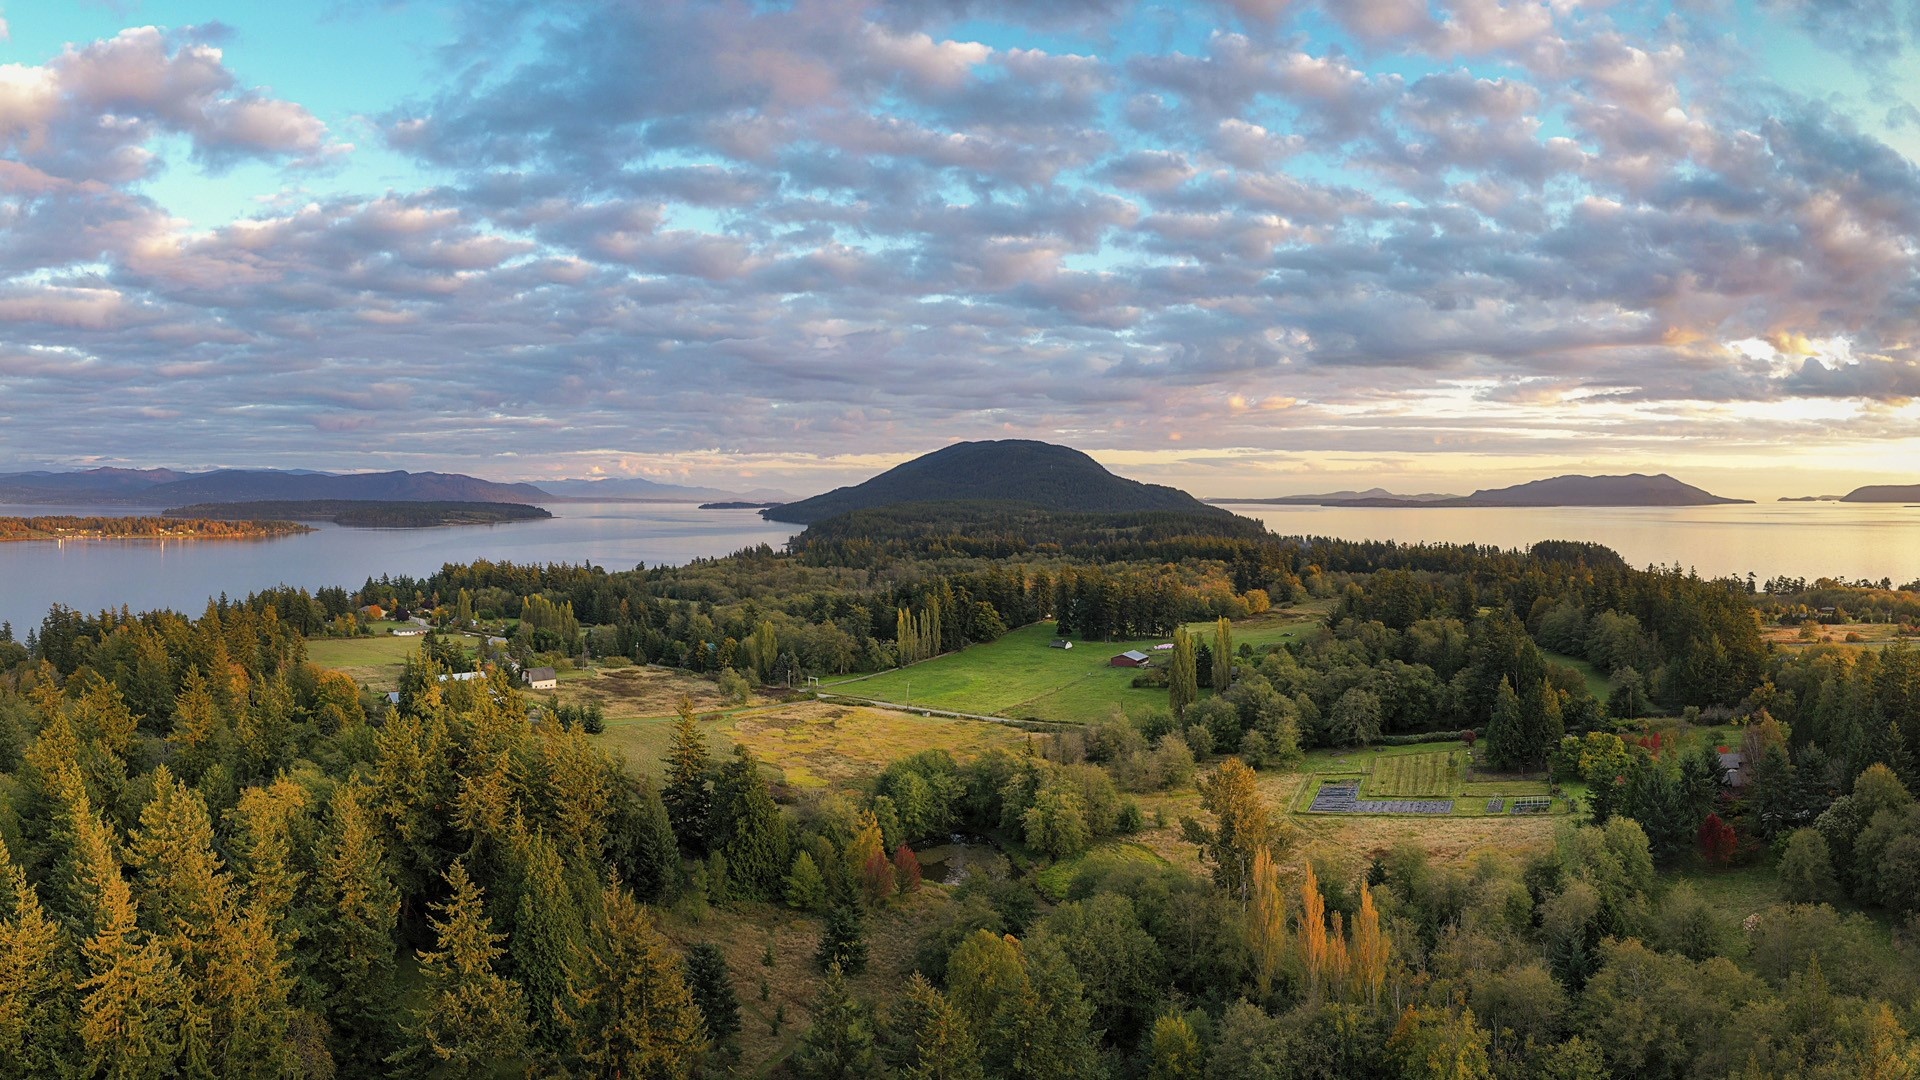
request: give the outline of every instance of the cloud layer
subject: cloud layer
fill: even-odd
[[[141,27],[0,72],[0,455],[16,461],[442,465],[530,477],[639,467],[717,475],[727,460],[775,470],[805,457],[916,452],[948,439],[1030,434],[1099,449],[1205,456],[1207,449],[1313,454],[1471,453],[1572,461],[1907,437],[1920,384],[1920,171],[1844,104],[1785,93],[1705,14],[1657,19],[1573,0],[1247,0],[1156,8],[1118,1],[883,4],[838,0],[537,4],[496,1],[471,25],[530,44],[505,62],[483,40],[451,43],[440,87],[375,118],[380,139],[418,168],[416,185],[277,203],[215,228],[194,228],[144,192],[159,170],[270,165],[287,183],[352,151],[309,107],[243,84],[204,35]],[[1777,3],[1767,17],[1860,56],[1902,56],[1911,18],[1841,21],[1826,6]]]

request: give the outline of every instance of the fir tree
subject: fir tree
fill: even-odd
[[[0,837],[0,1076],[55,1075],[71,1025],[73,973],[66,968],[61,955],[62,932],[41,904],[24,871],[12,859],[4,839]]]
[[[909,979],[905,992],[889,1018],[890,1039],[900,1073],[909,1080],[985,1080],[980,1047],[967,1021],[942,992],[917,971]]]
[[[686,957],[686,981],[690,992],[703,1017],[708,1040],[715,1044],[728,1043],[741,1029],[739,1004],[724,955],[716,945],[703,942],[691,947]]]
[[[730,761],[721,769],[714,791],[714,818],[708,832],[709,841],[726,856],[731,896],[747,900],[773,900],[781,894],[784,870],[790,865],[789,842],[786,821],[773,801],[755,760],[745,746],[737,746]]]
[[[598,925],[572,980],[563,1019],[571,1038],[570,1057],[591,1074],[681,1080],[693,1076],[708,1047],[700,1013],[682,975],[683,966],[643,906],[615,882],[606,892],[604,921]]]
[[[661,794],[672,828],[682,848],[699,853],[706,850],[707,840],[705,832],[712,813],[711,760],[705,737],[699,730],[691,699],[683,695],[678,704],[668,759],[667,777]]]
[[[1525,721],[1520,700],[1510,681],[1503,678],[1498,687],[1493,708],[1486,730],[1485,751],[1488,764],[1496,770],[1507,771],[1517,770],[1524,766],[1528,749],[1526,743]]]
[[[851,973],[858,973],[865,965],[867,950],[860,910],[856,903],[838,902],[830,909],[824,924],[821,940],[815,954],[815,962],[824,969],[838,968]]]
[[[419,1016],[407,1031],[412,1042],[392,1059],[416,1067],[437,1067],[442,1076],[469,1077],[490,1074],[498,1061],[514,1059],[525,1050],[528,1034],[526,1003],[518,984],[497,972],[504,936],[493,932],[485,909],[483,889],[470,878],[463,861],[455,860],[446,875],[449,897],[436,907],[439,917],[429,919],[438,947],[419,954],[425,999]]]
[[[868,1010],[854,998],[838,965],[829,966],[813,1024],[804,1037],[793,1059],[794,1071],[803,1080],[863,1080],[883,1074],[876,1041],[874,1026]]]
[[[583,922],[560,860],[551,843],[540,833],[521,833],[516,844],[519,867],[519,897],[514,913],[509,949],[513,969],[529,1003],[534,1037],[545,1045],[555,1046],[562,1035],[560,1009],[568,991],[569,972],[577,962]]]
[[[811,853],[803,850],[796,857],[785,884],[785,896],[788,904],[797,910],[817,914],[825,909],[827,902],[827,891],[826,884]]]
[[[395,1010],[394,973],[395,931],[401,898],[386,868],[385,847],[365,789],[353,781],[334,792],[314,883],[316,945],[328,1016],[336,1031],[347,1033],[345,1064],[367,1070],[386,1057]]]
[[[197,1019],[184,1014],[182,976],[164,949],[140,931],[136,906],[107,828],[83,797],[76,808],[77,893],[87,903],[84,921],[82,997],[78,1027],[86,1072],[118,1078],[162,1077],[172,1074],[178,1065],[183,1026],[197,1026]]]

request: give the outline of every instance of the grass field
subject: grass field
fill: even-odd
[[[1591,662],[1564,654],[1549,652],[1543,650],[1543,654],[1549,661],[1573,668],[1584,677],[1588,690],[1593,696],[1602,701],[1606,700],[1610,691],[1609,681]]]
[[[703,715],[699,723],[715,753],[728,753],[735,744],[747,746],[761,761],[779,770],[792,788],[852,787],[878,773],[892,762],[924,749],[945,749],[961,761],[995,747],[1024,751],[1033,735],[1012,727],[988,722],[925,717],[897,711],[813,702],[798,702]],[[597,739],[606,749],[620,753],[634,771],[657,776],[671,741],[672,719],[664,718],[608,719],[605,733]]]
[[[1802,636],[1802,627],[1767,626],[1762,630],[1762,639],[1767,643],[1787,648],[1802,648],[1815,645],[1836,644],[1852,644],[1865,647],[1882,648],[1902,640],[1915,640],[1901,637],[1897,624],[1881,623],[1847,623],[1843,624],[1816,626],[1812,639]]]
[[[1551,795],[1551,786],[1547,781],[1476,773],[1471,770],[1465,743],[1451,742],[1359,749],[1319,750],[1308,752],[1302,766],[1302,781],[1287,803],[1291,811],[1304,819],[1364,816],[1348,814],[1314,814],[1307,810],[1322,783],[1360,780],[1362,799],[1410,798],[1454,798],[1453,818],[1487,817],[1486,801],[1499,797],[1507,803],[1496,817],[1506,820],[1521,820],[1508,812],[1515,797]],[[1555,800],[1551,814],[1537,815],[1542,818],[1560,817],[1574,810],[1574,801],[1564,795]],[[1376,815],[1399,821],[1434,820],[1426,815]]]
[[[1116,705],[1134,717],[1167,709],[1167,690],[1131,688],[1136,670],[1109,666],[1111,656],[1133,649],[1147,652],[1163,664],[1166,654],[1152,651],[1165,638],[1123,642],[1078,642],[1072,650],[1052,649],[1053,624],[1043,622],[1010,632],[998,641],[942,656],[900,670],[828,684],[836,692],[877,700],[980,714],[1086,724],[1106,718]],[[1234,624],[1234,642],[1260,647],[1303,634],[1318,624],[1318,613],[1296,610]],[[1195,624],[1191,629],[1211,633],[1211,624]]]
[[[388,634],[377,634],[373,637],[339,638],[314,638],[307,641],[308,660],[321,667],[340,671],[358,682],[382,691],[397,689],[405,667],[405,660],[421,648],[423,639],[419,637],[395,637]],[[478,639],[462,635],[449,635],[471,646],[478,643]]]

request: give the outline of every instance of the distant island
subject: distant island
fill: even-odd
[[[807,524],[855,511],[913,503],[987,502],[1025,505],[1054,511],[1109,513],[1163,511],[1231,518],[1230,512],[1207,504],[1176,488],[1147,484],[1114,475],[1085,453],[1063,446],[1030,440],[992,440],[956,443],[901,464],[861,484],[762,510],[762,516],[773,521]]]
[[[720,501],[699,504],[698,509],[708,510],[713,509],[766,509],[782,505],[778,502]]]
[[[164,518],[234,521],[261,518],[273,518],[294,521],[324,521],[345,526],[376,528],[420,528],[469,525],[489,525],[509,522],[550,519],[553,514],[540,507],[515,503],[440,501],[299,500],[295,501],[256,501],[229,503],[203,503],[163,510]]]
[[[1920,485],[1870,485],[1858,488],[1837,501],[1848,503],[1920,503]]]
[[[1401,495],[1376,487],[1362,491],[1342,491],[1319,494],[1306,494],[1256,498],[1213,498],[1205,501],[1218,505],[1293,505],[1338,506],[1365,504],[1375,500],[1390,500],[1395,503],[1436,503],[1458,500],[1460,496],[1432,493],[1413,495]]]
[[[1823,495],[1819,496],[1781,497],[1776,501],[1783,502],[1837,502],[1848,501],[1848,496],[1832,495]]]
[[[1631,474],[1598,476],[1565,475],[1498,489],[1483,489],[1467,497],[1439,496],[1398,496],[1387,494],[1351,493],[1352,497],[1299,496],[1284,500],[1213,500],[1219,502],[1303,502],[1321,506],[1409,508],[1485,507],[1532,508],[1561,507],[1661,507],[1748,504],[1751,500],[1723,498],[1664,474],[1655,475]]]
[[[499,483],[462,474],[400,471],[337,474],[308,470],[217,470],[197,473],[163,469],[102,468],[86,470],[0,473],[0,504],[40,504],[163,507],[191,504],[266,501],[325,501],[537,503],[552,501],[676,501],[753,500],[768,504],[789,500],[785,493],[765,488],[744,492],[663,484],[638,478],[551,481],[539,486],[528,483]]]
[[[103,517],[45,516],[41,517],[0,517],[0,542],[99,539],[262,539],[311,532],[311,528],[291,520],[213,519],[202,517]]]

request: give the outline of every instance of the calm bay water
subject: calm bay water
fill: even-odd
[[[1920,507],[1888,504],[1764,503],[1751,505],[1669,508],[1362,508],[1234,505],[1226,508],[1261,521],[1278,534],[1418,542],[1478,543],[1516,549],[1547,539],[1591,541],[1609,546],[1636,567],[1677,564],[1708,576],[1756,574],[1762,582],[1773,576],[1891,579],[1896,586],[1920,578]]]
[[[482,559],[528,563],[589,562],[613,570],[683,564],[695,558],[719,556],[763,542],[779,548],[798,529],[763,520],[752,510],[700,510],[689,504],[653,503],[551,504],[552,520],[435,529],[372,529],[317,525],[314,533],[278,539],[251,541],[153,541],[139,540],[0,543],[0,619],[11,621],[21,638],[54,603],[89,612],[124,604],[136,610],[170,608],[197,616],[210,598],[224,592],[232,597],[282,584],[316,589],[330,584],[355,589],[369,577],[389,574],[428,575],[446,564]],[[124,516],[153,510],[0,505],[0,516],[67,514]]]
[[[168,607],[194,615],[222,591],[234,597],[275,585],[358,587],[370,575],[431,573],[445,563],[487,559],[519,562],[590,562],[614,570],[685,563],[764,542],[779,547],[797,530],[763,520],[753,511],[700,510],[682,503],[585,503],[552,505],[553,520],[488,526],[415,530],[358,529],[323,525],[309,535],[262,541],[94,541],[0,543],[0,619],[11,621],[22,637],[55,602],[88,612],[124,604],[137,610]],[[1706,575],[1827,576],[1906,583],[1920,577],[1920,506],[1768,503],[1699,508],[1339,508],[1241,505],[1231,509],[1262,521],[1276,533],[1377,540],[1467,542],[1519,548],[1544,539],[1587,540],[1611,546],[1635,566],[1680,564]],[[0,506],[0,515],[139,513],[124,508]]]

